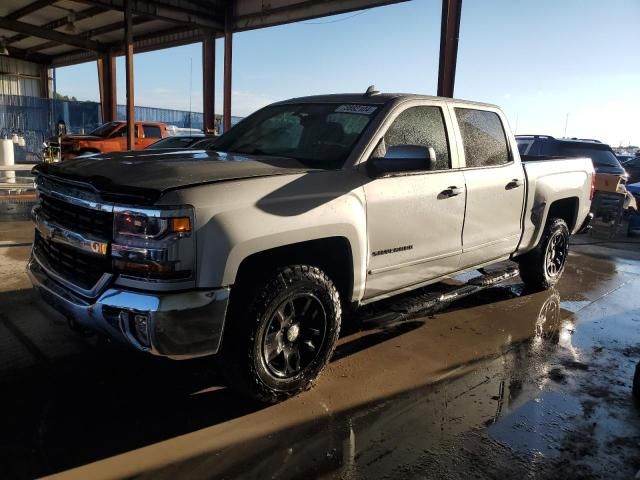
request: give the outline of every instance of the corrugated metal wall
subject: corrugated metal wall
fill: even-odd
[[[0,56],[0,95],[9,95],[32,96],[36,97],[40,96],[40,83],[39,68],[38,64],[17,59],[5,56]]]

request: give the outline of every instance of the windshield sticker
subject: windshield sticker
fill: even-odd
[[[334,111],[337,113],[352,113],[357,114],[370,115],[377,110],[376,106],[365,105],[353,104],[347,105],[341,105]]]

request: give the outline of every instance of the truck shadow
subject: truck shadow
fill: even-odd
[[[58,329],[50,340],[60,337],[63,328],[52,323],[31,291],[0,293],[0,305],[27,305],[35,315],[23,319],[10,315],[8,311],[0,312],[0,324],[20,345],[24,358],[9,357],[0,363],[0,388],[3,408],[0,412],[0,478],[32,478],[64,470],[255,413],[262,407],[240,399],[224,387],[213,360],[207,358],[185,362],[176,362],[145,356],[96,339],[74,339],[68,351],[51,354],[42,338],[47,329]],[[419,304],[421,290],[413,294],[385,301],[374,310],[365,310],[352,315],[332,361],[339,360],[417,329],[429,321],[434,311],[406,308],[413,296]],[[478,307],[486,303],[507,300],[523,293],[516,287],[498,287],[465,299],[464,308]]]

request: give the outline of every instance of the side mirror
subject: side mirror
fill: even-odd
[[[436,155],[435,151],[432,147],[428,147],[413,145],[397,145],[388,148],[384,157],[374,157],[369,159],[367,166],[370,174],[375,177],[383,176],[387,174],[418,171],[427,171],[436,169]]]

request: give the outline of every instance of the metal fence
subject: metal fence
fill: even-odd
[[[154,121],[161,122],[181,128],[190,128],[203,130],[204,118],[202,113],[147,107],[135,106],[135,117],[137,121]],[[117,105],[117,116],[119,120],[126,120],[126,105]]]
[[[13,95],[0,95],[0,136],[11,138],[14,134],[22,139],[15,149],[17,162],[35,162],[39,160],[43,141],[54,135],[58,120],[64,120],[68,133],[88,133],[102,123],[100,104],[96,102],[71,101]],[[137,121],[158,121],[181,128],[203,129],[203,113],[149,107],[135,106],[135,116]],[[117,109],[118,120],[126,120],[126,107],[118,104]],[[232,117],[232,124],[237,123],[242,117]]]

